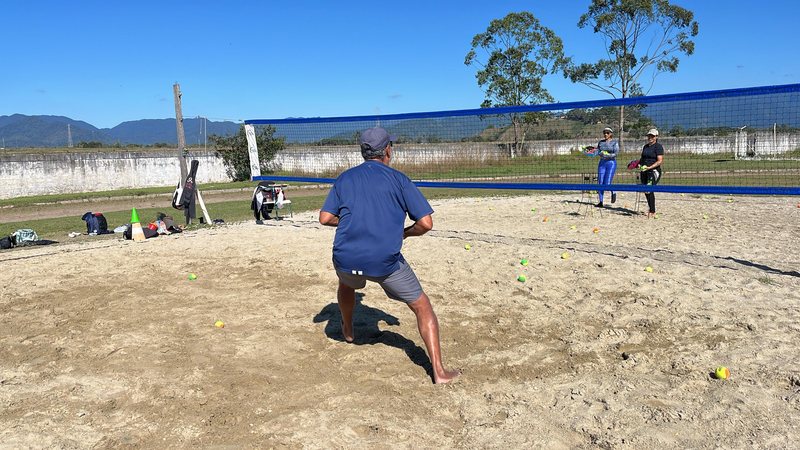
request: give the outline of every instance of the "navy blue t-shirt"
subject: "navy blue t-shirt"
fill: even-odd
[[[652,144],[645,144],[642,151],[640,158],[640,164],[649,166],[656,163],[659,155],[664,155],[664,148],[660,143],[656,142]]]
[[[376,160],[369,160],[342,173],[334,183],[321,210],[338,216],[339,220],[333,246],[333,259],[336,270],[368,276],[385,276],[397,270],[403,258],[401,252],[406,214],[413,222],[433,213],[433,209],[420,191],[406,175]]]

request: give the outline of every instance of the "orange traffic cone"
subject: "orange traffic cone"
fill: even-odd
[[[140,225],[138,214],[134,207],[131,214],[131,234],[132,240],[137,241],[145,241],[146,238],[143,231],[141,224]]]

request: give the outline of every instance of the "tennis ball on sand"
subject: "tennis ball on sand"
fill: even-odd
[[[561,259],[569,259],[570,256],[568,252],[563,252],[561,255]]]
[[[600,232],[600,229],[596,227],[591,231],[596,234]]]
[[[526,259],[522,259],[520,262],[521,265],[523,266],[527,266],[529,263],[530,262]]]
[[[724,380],[729,378],[730,376],[730,371],[727,367],[723,366],[719,366],[715,371],[715,378]]]
[[[188,276],[188,279],[191,281],[196,280],[197,278],[196,274],[192,273],[191,272]]]
[[[652,273],[653,272],[653,268],[650,266],[646,266],[644,270],[649,273]]]
[[[707,214],[703,214],[703,219],[706,220],[708,219],[708,215]]]
[[[467,250],[470,250],[471,249],[471,245],[469,244],[465,244],[464,248]]]
[[[522,274],[517,277],[517,280],[521,282],[525,282],[527,279],[527,277],[523,274]]]
[[[572,225],[571,227],[570,225],[570,230],[575,230],[578,228],[574,225]]]
[[[217,320],[214,324],[215,327],[220,328],[224,328],[225,325],[223,321],[219,320]]]
[[[548,222],[549,219],[548,216],[544,216],[543,218],[543,222]]]

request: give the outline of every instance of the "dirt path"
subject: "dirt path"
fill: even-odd
[[[43,219],[73,216],[79,216],[88,211],[110,212],[128,210],[132,208],[170,208],[171,194],[158,194],[148,196],[108,197],[91,200],[79,201],[58,202],[18,207],[12,207],[0,208],[0,223],[17,222],[36,219]],[[211,190],[202,192],[204,201],[209,204],[232,201],[240,201],[247,202],[251,200],[252,190],[248,189],[226,190]],[[322,195],[327,194],[327,189],[317,186],[312,187],[292,188],[286,193],[292,198],[309,196]]]

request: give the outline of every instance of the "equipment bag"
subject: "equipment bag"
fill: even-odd
[[[181,185],[180,181],[179,181],[173,194],[172,201],[172,207],[178,210],[181,210],[185,207],[180,203],[183,193],[183,189]]]
[[[159,236],[158,232],[148,227],[142,227],[143,233],[146,239],[157,237]],[[128,240],[132,240],[132,227],[130,224],[126,224],[126,229],[123,233],[123,237]]]
[[[104,234],[109,233],[107,220],[106,220],[105,216],[101,213],[94,213],[94,214],[98,221],[99,230],[99,234]]]
[[[25,245],[27,243],[37,241],[39,240],[38,236],[33,229],[19,229],[10,235],[12,242],[15,246]]]

